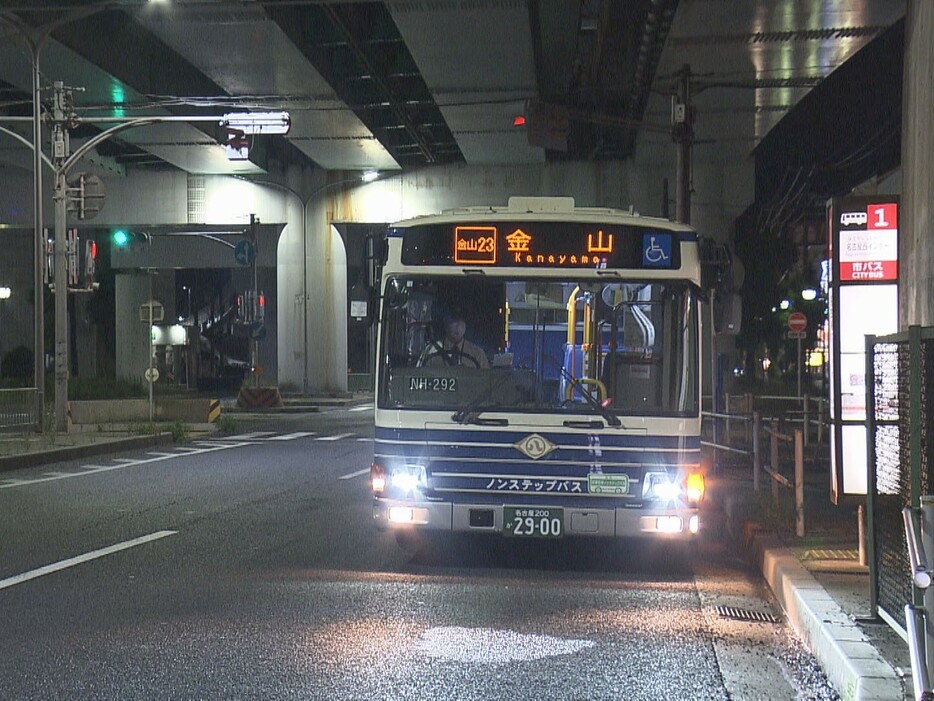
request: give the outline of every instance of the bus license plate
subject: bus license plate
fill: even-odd
[[[564,533],[563,510],[562,508],[512,507],[504,507],[504,535],[518,537],[555,538],[562,537]]]

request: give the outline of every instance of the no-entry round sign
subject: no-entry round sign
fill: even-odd
[[[802,331],[806,329],[807,325],[807,318],[802,312],[794,312],[789,315],[787,322],[788,329],[792,331]]]

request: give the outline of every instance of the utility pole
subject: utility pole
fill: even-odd
[[[34,188],[33,197],[34,219],[34,379],[37,391],[36,405],[36,427],[38,434],[45,431],[45,375],[44,300],[45,286],[43,280],[45,274],[46,238],[43,222],[42,199],[42,157],[41,88],[39,63],[41,48],[48,34],[44,33],[37,38],[28,40],[32,55],[33,148]]]
[[[53,197],[55,211],[54,260],[55,324],[55,375],[56,385],[55,408],[57,430],[67,431],[68,423],[68,285],[66,227],[66,217],[69,192],[66,178],[70,169],[96,146],[118,133],[136,127],[165,122],[215,122],[222,125],[236,124],[251,134],[287,134],[290,127],[289,113],[233,113],[220,116],[197,116],[166,115],[131,118],[98,118],[84,121],[76,116],[72,89],[66,90],[62,82],[57,81],[53,84],[54,92],[52,114],[52,163],[55,173]],[[74,153],[70,152],[69,129],[85,121],[116,124],[89,139],[77,148]],[[42,386],[37,377],[40,402],[42,397]],[[41,309],[42,297],[37,297],[37,307]],[[37,144],[35,151],[41,158],[41,151]],[[41,327],[37,326],[37,347]]]
[[[54,203],[54,294],[55,304],[55,421],[57,431],[68,431],[68,376],[69,372],[68,351],[68,284],[66,249],[66,222],[67,192],[65,163],[69,155],[69,134],[65,124],[71,119],[73,102],[71,93],[65,91],[63,83],[58,81],[53,84],[54,90],[52,113],[53,122],[52,133],[52,157],[55,168]]]

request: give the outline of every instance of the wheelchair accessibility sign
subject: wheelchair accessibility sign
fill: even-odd
[[[643,233],[642,256],[642,266],[653,268],[668,268],[672,267],[672,235],[665,233]]]

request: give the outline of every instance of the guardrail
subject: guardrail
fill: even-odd
[[[709,419],[713,421],[713,441],[701,440],[701,445],[714,449],[715,470],[719,469],[718,456],[720,451],[752,457],[753,487],[757,493],[760,489],[760,475],[764,471],[771,480],[773,501],[778,501],[780,485],[793,490],[795,499],[796,533],[797,537],[803,537],[805,530],[804,497],[804,450],[806,431],[796,427],[792,435],[782,433],[780,428],[782,421],[771,420],[768,426],[763,428],[763,421],[758,412],[754,412],[750,415],[742,414],[727,414],[703,411],[702,420]],[[792,442],[794,447],[794,480],[792,481],[782,475],[780,470],[779,449],[779,441]],[[729,442],[732,436],[729,423],[723,439],[719,428],[721,423],[726,421],[744,423],[749,427],[748,436],[748,447],[737,447]],[[770,462],[763,467],[760,452],[761,435],[764,432],[770,436]]]
[[[0,429],[28,427],[37,423],[36,418],[37,388],[19,388],[17,389],[0,389]]]
[[[701,441],[701,445],[713,448],[716,456],[720,451],[752,457],[753,463],[753,479],[755,492],[759,490],[759,482],[761,470],[761,458],[759,453],[760,417],[755,411],[752,415],[734,414],[726,414],[704,411],[701,419],[709,418],[714,420],[714,441]],[[739,448],[729,444],[721,442],[720,434],[718,427],[721,420],[751,424],[749,448]],[[725,441],[731,441],[730,423],[726,423]]]
[[[732,413],[735,408],[738,412],[749,414],[757,411],[764,421],[776,420],[780,419],[791,424],[799,424],[804,432],[804,446],[808,445],[811,439],[811,434],[815,432],[818,445],[823,443],[829,408],[829,400],[824,397],[775,395],[753,395],[748,393],[743,395],[724,395],[726,413]],[[781,409],[776,409],[776,405],[781,406]],[[787,404],[789,408],[782,406]]]
[[[934,701],[934,692],[930,682],[934,674],[934,636],[929,621],[928,607],[934,604],[934,590],[930,589],[932,578],[928,563],[928,555],[934,554],[934,496],[921,497],[921,508],[904,507],[902,511],[915,600],[921,597],[923,604],[906,604],[905,609],[906,628],[912,673],[914,697],[916,701]]]
[[[772,479],[772,494],[773,500],[777,501],[779,497],[779,485],[794,490],[796,531],[796,537],[803,537],[805,533],[804,494],[804,448],[803,431],[795,428],[793,436],[780,433],[773,424],[765,431],[770,435],[770,464],[763,468]],[[794,482],[790,481],[779,472],[779,441],[785,441],[794,443]]]

